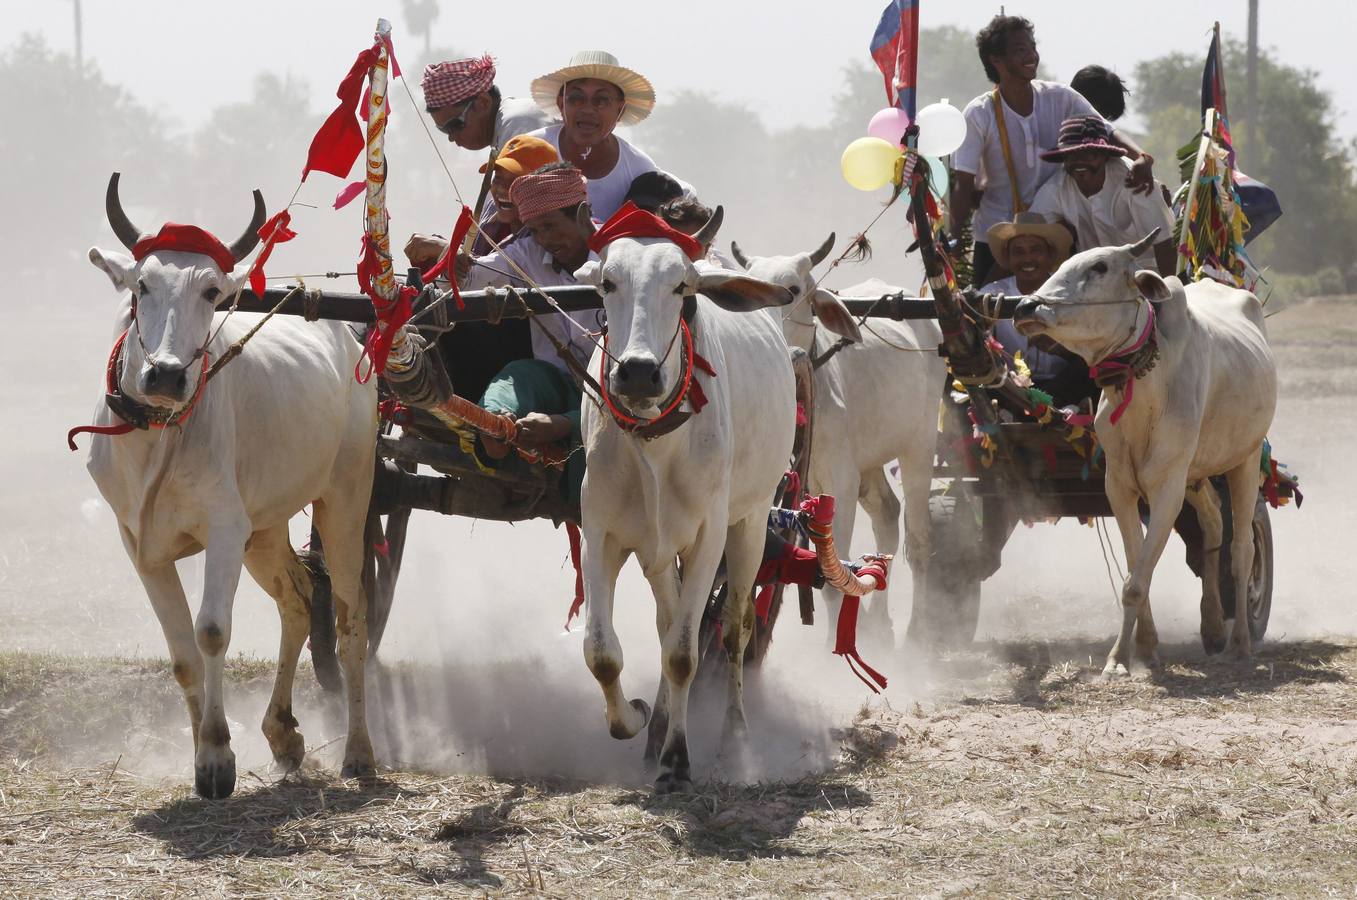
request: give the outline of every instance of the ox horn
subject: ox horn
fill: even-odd
[[[253,192],[254,210],[250,224],[237,240],[231,244],[228,248],[236,262],[242,261],[255,247],[259,241],[258,232],[265,222],[267,215],[267,209],[261,192],[256,188]]]
[[[106,193],[106,216],[117,238],[128,250],[132,250],[142,236],[141,231],[131,223],[122,208],[119,195],[119,187],[120,173],[115,172],[111,174]]]
[[[730,246],[733,258],[742,268],[747,270],[749,267],[749,261],[740,248],[737,242],[732,241]]]
[[[825,260],[832,249],[836,238],[836,234],[832,232],[822,245],[810,255],[810,261],[813,266],[818,265]]]
[[[718,205],[711,217],[693,237],[697,242],[705,247],[711,244],[720,228],[724,217],[723,206]]]
[[[1162,229],[1157,226],[1152,232],[1133,244],[1129,245],[1125,248],[1132,260],[1139,258],[1155,241]]]
[[[586,201],[578,206],[576,216],[576,223],[582,232],[591,237],[596,231],[592,218],[592,211],[590,206]]]

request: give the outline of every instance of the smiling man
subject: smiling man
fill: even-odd
[[[997,223],[1011,221],[1015,213],[1028,209],[1041,186],[1056,173],[1058,167],[1040,157],[1041,151],[1054,145],[1061,123],[1070,117],[1097,115],[1083,95],[1065,85],[1036,78],[1040,59],[1031,22],[1019,16],[996,16],[976,37],[977,50],[986,74],[996,88],[974,99],[964,110],[968,135],[951,159],[955,170],[950,197],[951,233],[957,238],[973,209],[975,242],[974,269],[976,284],[984,284],[995,261],[988,244],[981,238]],[[1112,139],[1134,158],[1128,178],[1131,187],[1139,192],[1152,189],[1151,159],[1121,133],[1112,132]],[[984,183],[984,191],[976,210],[976,182]]]
[[[1032,206],[1032,211],[1060,217],[1074,230],[1079,250],[1134,244],[1143,236],[1159,228],[1160,240],[1136,262],[1141,268],[1154,269],[1163,277],[1173,274],[1176,263],[1176,251],[1173,238],[1173,216],[1158,188],[1146,194],[1135,193],[1125,185],[1129,167],[1123,157],[1123,149],[1112,142],[1105,122],[1097,116],[1068,118],[1062,125],[1057,146],[1041,155],[1043,160],[1060,163],[1063,168],[1039,190]]]

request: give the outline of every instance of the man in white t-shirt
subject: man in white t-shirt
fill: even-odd
[[[1016,209],[1029,207],[1039,188],[1058,170],[1056,165],[1039,159],[1041,151],[1054,145],[1062,122],[1071,116],[1097,114],[1085,98],[1067,86],[1035,79],[1040,59],[1031,21],[1015,16],[996,16],[977,36],[977,46],[986,74],[997,90],[975,98],[965,109],[967,136],[952,157],[953,177],[949,203],[952,235],[957,238],[975,206],[977,185],[984,189],[972,226],[975,237],[974,279],[979,285],[990,279],[994,260],[984,238],[990,227],[1012,219]],[[1113,132],[1111,138],[1134,158],[1129,178],[1135,191],[1152,189],[1152,159],[1121,133]],[[996,118],[996,92],[1003,118]],[[1005,134],[1009,150],[1007,160],[1003,147]]]
[[[1056,147],[1042,154],[1042,159],[1061,164],[1062,169],[1041,187],[1032,205],[1032,211],[1059,217],[1073,229],[1079,250],[1134,243],[1158,228],[1161,234],[1151,250],[1137,260],[1141,268],[1156,269],[1162,277],[1173,274],[1176,264],[1176,252],[1173,240],[1173,217],[1160,189],[1138,195],[1124,185],[1128,167],[1122,157],[1122,149],[1111,143],[1106,123],[1096,115],[1068,119],[1062,126]]]
[[[436,128],[445,134],[451,142],[464,149],[475,151],[493,147],[497,154],[512,137],[538,130],[557,121],[557,117],[527,98],[504,98],[494,83],[496,72],[493,60],[488,55],[427,65],[421,81],[427,110]]]

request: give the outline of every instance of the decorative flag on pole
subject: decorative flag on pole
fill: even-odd
[[[1208,109],[1215,109],[1220,119],[1226,140],[1230,141],[1226,91],[1220,43],[1219,24],[1216,23],[1203,72],[1201,94],[1201,115],[1204,117]]]
[[[891,0],[884,10],[869,47],[872,58],[883,75],[888,103],[892,106],[904,110],[912,123],[916,110],[917,67],[918,59],[918,14],[919,0]]]

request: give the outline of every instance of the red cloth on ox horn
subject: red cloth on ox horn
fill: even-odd
[[[264,266],[270,257],[275,244],[286,242],[296,237],[296,232],[289,228],[291,219],[290,212],[285,209],[269,219],[258,231],[258,235],[263,243],[263,248],[253,264],[250,274],[250,288],[256,296],[263,298],[266,283]]]
[[[164,250],[197,253],[209,256],[223,272],[231,272],[236,264],[233,254],[217,237],[197,226],[166,223],[156,235],[143,237],[132,247],[132,256],[139,262],[152,252]]]
[[[351,69],[340,84],[336,93],[340,102],[314,136],[302,175],[303,182],[312,170],[317,170],[329,173],[341,178],[346,177],[365,144],[363,132],[356,117],[356,108],[361,96],[365,77],[379,55],[378,44],[358,54]]]
[[[699,242],[690,235],[677,230],[657,216],[641,209],[629,200],[606,222],[595,232],[588,242],[589,249],[597,253],[610,242],[625,237],[641,238],[646,237],[666,238],[676,244],[693,261],[703,258],[705,254]]]

